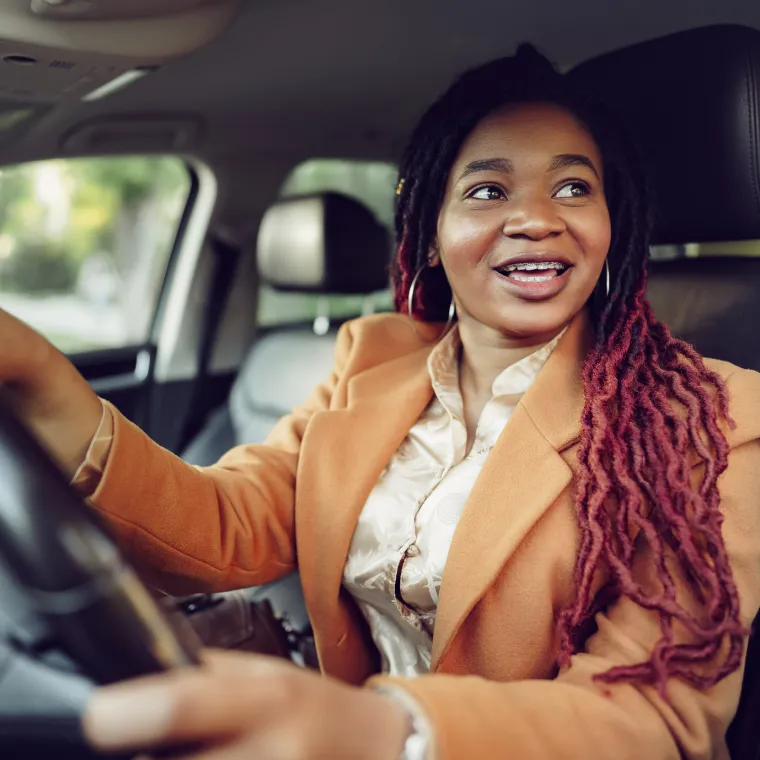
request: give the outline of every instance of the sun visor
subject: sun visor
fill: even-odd
[[[41,17],[62,20],[94,20],[136,18],[165,15],[194,9],[200,6],[221,5],[220,0],[54,0],[31,0],[31,11]]]
[[[112,117],[94,119],[77,126],[63,137],[61,146],[66,154],[76,154],[96,153],[100,154],[133,152],[134,153],[171,151],[176,152],[188,152],[196,148],[203,133],[204,123],[196,116],[175,114],[164,117],[122,118]]]
[[[133,0],[128,3],[106,2],[86,3],[92,12],[75,12],[82,4],[74,0],[53,5],[34,4],[41,15],[35,15],[28,4],[0,0],[0,97],[30,103],[55,103],[105,97],[152,73],[170,61],[193,52],[221,35],[228,27],[239,4],[236,0],[219,0],[215,2],[163,2],[152,0],[150,5]]]

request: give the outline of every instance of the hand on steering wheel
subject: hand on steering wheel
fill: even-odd
[[[349,758],[353,760],[398,760],[409,728],[407,716],[396,704],[370,689],[354,687],[289,664],[279,659],[240,653],[209,651],[204,656],[204,668],[182,670],[103,688],[92,698],[84,719],[85,734],[94,747],[106,751],[166,748],[174,745],[194,747],[180,754],[186,760],[314,760]]]
[[[371,690],[352,687],[272,658],[247,654],[209,653],[202,668],[172,668],[198,662],[197,641],[167,618],[134,573],[123,561],[104,528],[68,485],[67,478],[0,397],[0,557],[11,572],[11,580],[21,587],[66,651],[95,682],[110,683],[144,675],[143,680],[110,686],[94,694],[84,720],[85,734],[96,749],[136,751],[170,745],[199,747],[196,753],[185,757],[257,760],[339,758],[394,760],[400,755],[408,725],[404,712],[387,698]]]
[[[226,653],[208,654],[203,668],[172,668],[197,662],[197,640],[167,619],[149,593],[122,559],[104,527],[68,485],[68,479],[100,420],[100,402],[71,364],[38,334],[0,310],[0,383],[7,383],[0,393],[0,560],[39,616],[44,619],[61,646],[96,683],[111,683],[144,675],[144,680],[111,686],[95,694],[84,719],[85,733],[94,747],[106,750],[141,750],[176,744],[200,748],[190,757],[256,760],[336,758],[395,760],[400,755],[408,727],[407,715],[394,703],[372,690],[352,687],[267,657]]]
[[[24,610],[14,618],[13,609],[1,628],[3,664],[0,670],[0,756],[49,756],[49,745],[63,742],[79,756],[86,754],[79,726],[79,716],[70,696],[61,691],[66,678],[78,679],[72,691],[80,694],[88,682],[107,683],[162,671],[173,667],[198,663],[199,643],[185,620],[164,611],[120,555],[115,545],[96,516],[68,485],[68,478],[11,409],[7,394],[0,393],[0,582],[6,598],[23,600]],[[38,658],[35,642],[45,642],[41,652],[56,651],[72,666],[67,669]],[[20,686],[35,697],[34,702],[14,699],[13,689]],[[17,680],[20,673],[26,674],[30,683]]]

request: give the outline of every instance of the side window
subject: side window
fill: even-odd
[[[339,192],[356,199],[368,207],[376,216],[378,220],[392,231],[397,170],[394,165],[381,162],[367,162],[332,159],[313,159],[298,165],[287,178],[280,191],[280,198],[329,191]],[[259,292],[258,324],[264,326],[294,322],[313,321],[318,314],[320,297],[315,295],[279,292],[263,285]],[[360,315],[365,307],[365,299],[360,296],[349,296],[342,295],[328,297],[329,316],[335,318],[347,318]],[[392,310],[392,296],[387,289],[371,296],[374,311]]]
[[[35,327],[62,350],[71,353],[142,344],[148,339],[167,265],[192,186],[192,176],[186,163],[176,157],[115,157],[51,160],[1,168],[0,173],[0,306]]]
[[[663,260],[681,258],[696,258],[702,256],[735,256],[760,257],[760,240],[749,240],[745,241],[736,241],[712,243],[694,243],[673,245],[651,246],[650,255],[653,260]]]
[[[756,257],[760,256],[760,241],[756,240],[749,240],[747,241],[736,241],[717,243],[688,244],[684,247],[686,257],[713,256],[718,256],[722,255],[731,256],[739,256]]]

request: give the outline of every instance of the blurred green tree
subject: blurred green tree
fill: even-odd
[[[156,267],[165,266],[165,259],[155,263],[157,248],[170,245],[176,230],[176,221],[189,192],[189,174],[186,164],[178,158],[167,156],[139,156],[62,159],[18,165],[0,170],[0,290],[47,292],[70,291],[83,260],[95,255],[107,258],[129,285],[120,296],[134,299],[137,291],[156,279]],[[144,276],[133,276],[139,270],[145,270]]]

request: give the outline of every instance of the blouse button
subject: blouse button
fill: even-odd
[[[406,555],[409,557],[416,557],[420,555],[420,550],[415,544],[411,544],[406,551]]]

